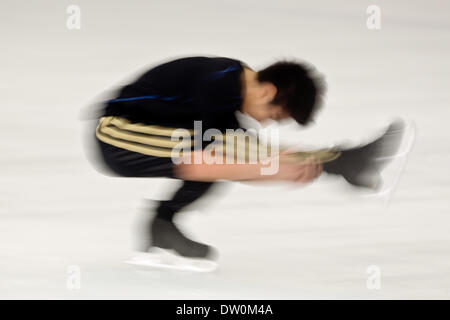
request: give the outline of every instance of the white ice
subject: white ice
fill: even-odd
[[[229,0],[221,2],[201,0],[183,1],[54,1],[25,2],[2,0],[0,7],[1,150],[0,161],[0,298],[56,298],[60,299],[135,298],[141,299],[284,298],[450,298],[450,179],[448,165],[450,158],[448,126],[450,93],[450,3],[436,0],[424,1],[293,1]],[[82,116],[99,93],[125,82],[149,66],[174,57],[197,54],[229,56],[240,59],[257,69],[281,57],[297,57],[312,62],[326,76],[329,88],[326,106],[319,115],[316,126],[301,131],[291,126],[282,130],[290,142],[326,144],[345,140],[360,141],[374,133],[393,117],[402,116],[415,122],[419,129],[418,139],[393,197],[388,204],[381,199],[364,197],[339,181],[324,178],[309,186],[271,185],[256,186],[230,183],[200,210],[180,216],[180,225],[192,236],[216,246],[221,251],[220,268],[216,273],[204,275],[174,272],[136,270],[123,262],[130,257],[134,229],[147,205],[143,198],[161,198],[173,182],[162,179],[133,179],[113,178],[101,175],[87,162],[82,143]],[[67,6],[73,3],[81,8],[81,30],[66,29]],[[371,3],[381,7],[381,30],[368,30],[366,9]],[[381,289],[367,289],[368,266],[376,265],[381,273]],[[72,290],[66,285],[73,275],[71,265],[81,270],[81,288]]]

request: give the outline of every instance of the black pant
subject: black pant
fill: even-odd
[[[174,164],[170,158],[155,157],[134,152],[107,144],[95,137],[98,143],[102,160],[116,175],[127,177],[163,177],[174,178],[173,171]],[[158,214],[164,217],[171,219],[174,214],[204,195],[210,190],[214,183],[213,182],[183,181],[181,187],[176,191],[171,200],[165,201],[161,201],[157,210]]]

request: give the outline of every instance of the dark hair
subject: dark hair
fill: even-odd
[[[293,61],[279,61],[257,72],[257,78],[259,82],[270,82],[276,86],[277,92],[271,104],[275,104],[280,105],[288,111],[292,117],[299,123],[304,125],[310,122],[317,110],[321,107],[326,88],[325,82],[322,76],[311,66],[307,64]]]

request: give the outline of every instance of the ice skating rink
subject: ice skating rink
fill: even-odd
[[[229,0],[221,3],[203,0],[181,1],[23,1],[1,0],[0,9],[0,31],[2,42],[0,65],[1,140],[0,227],[0,299],[79,299],[216,299],[275,299],[334,298],[383,299],[450,298],[450,179],[448,165],[450,158],[448,125],[450,113],[450,3],[443,1],[323,1],[253,1]],[[279,58],[297,57],[312,62],[326,76],[329,88],[326,105],[313,127],[300,130],[291,126],[282,129],[287,140],[306,143],[327,144],[347,139],[357,142],[371,136],[397,115],[415,121],[419,130],[417,140],[401,179],[391,199],[368,197],[346,186],[342,181],[323,178],[309,186],[225,184],[201,209],[181,215],[178,223],[193,237],[216,246],[221,252],[221,268],[215,273],[203,275],[175,272],[137,270],[123,263],[131,254],[134,227],[149,209],[148,199],[164,198],[173,182],[162,179],[124,179],[105,176],[96,171],[87,160],[82,138],[86,111],[99,94],[132,78],[147,67],[166,60],[187,55],[221,55],[240,59],[257,69]],[[369,30],[366,25],[368,5],[377,4],[381,10],[381,30]],[[81,9],[81,30],[68,30],[66,8],[73,3]]]

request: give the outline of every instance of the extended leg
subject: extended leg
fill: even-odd
[[[323,168],[326,173],[342,176],[346,181],[355,186],[368,188],[377,189],[381,186],[382,182],[380,174],[381,170],[395,157],[402,141],[405,129],[405,123],[402,121],[396,121],[389,126],[384,134],[377,139],[365,145],[351,148],[343,148],[339,157],[334,160],[324,164]]]

